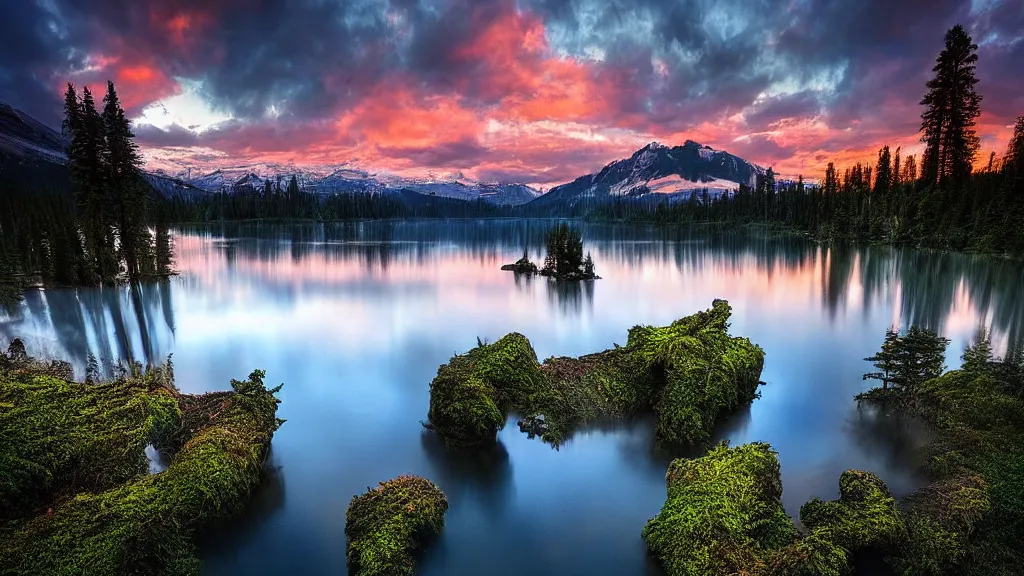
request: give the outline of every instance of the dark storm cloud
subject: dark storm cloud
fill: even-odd
[[[177,91],[177,77],[200,82],[203,97],[236,120],[198,135],[183,128],[137,127],[139,142],[149,146],[221,146],[228,152],[295,149],[332,144],[362,145],[358,134],[339,134],[331,123],[364,110],[373,123],[384,124],[388,110],[366,105],[392,89],[406,97],[393,100],[395,127],[382,133],[393,141],[373,141],[382,157],[430,167],[479,165],[481,174],[540,178],[580,168],[572,153],[598,165],[632,151],[591,145],[585,155],[560,143],[546,143],[535,157],[502,161],[481,134],[484,118],[494,112],[502,122],[550,120],[624,129],[658,138],[701,128],[719,144],[779,161],[800,154],[814,162],[819,152],[877,145],[890,138],[913,138],[919,121],[919,101],[946,28],[963,22],[981,47],[978,71],[985,112],[996,125],[1024,112],[1020,68],[1024,53],[1024,1],[905,0],[390,0],[50,0],[46,2],[8,1],[0,25],[0,97],[55,127],[60,123],[60,85],[69,78],[89,84],[114,78],[131,112]],[[823,117],[830,132],[811,142],[780,142],[770,137],[746,137],[784,120],[808,121]],[[418,107],[420,123],[437,119],[422,112],[436,106],[437,96],[464,122],[449,132],[443,124],[418,128],[417,137],[403,142],[401,121],[407,108]],[[341,131],[367,130],[367,119],[351,118]],[[579,85],[581,95],[548,90],[557,84]],[[743,120],[728,124],[740,112]]]
[[[69,54],[66,50],[67,42],[76,38],[71,31],[59,29],[53,19],[37,2],[5,2],[0,19],[0,100],[7,101],[50,126],[58,126],[60,122],[59,101],[56,97],[52,85],[46,83],[55,72],[64,71],[81,65],[80,59],[82,55]]]
[[[773,123],[781,120],[795,118],[811,118],[817,116],[821,107],[818,97],[813,91],[806,90],[800,92],[770,97],[756,103],[744,113],[744,121],[753,131],[765,130]]]

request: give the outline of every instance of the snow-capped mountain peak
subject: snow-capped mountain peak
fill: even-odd
[[[758,174],[763,173],[762,168],[730,154],[687,139],[684,145],[671,147],[655,141],[636,151],[628,158],[610,163],[599,172],[581,177],[572,182],[554,188],[536,202],[543,204],[562,201],[574,205],[581,199],[597,199],[619,196],[640,196],[655,194],[686,198],[695,193],[707,191],[712,196],[730,194],[739,189],[741,184],[753,185]]]

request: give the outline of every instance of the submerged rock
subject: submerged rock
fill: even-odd
[[[543,428],[526,417],[519,428],[558,445],[580,424],[601,419],[629,417],[640,411],[653,410],[658,416],[656,434],[660,440],[672,443],[697,443],[708,440],[710,431],[719,420],[755,398],[764,357],[763,350],[746,339],[729,336],[727,329],[731,309],[726,301],[716,300],[710,309],[679,320],[666,327],[636,326],[629,331],[626,346],[576,358],[551,358],[538,365],[532,346],[522,334],[512,333],[493,344],[483,344],[441,366],[431,384],[429,421],[437,432],[451,442],[466,444],[492,443],[511,410],[526,415],[544,414]]]
[[[101,384],[82,384],[19,368],[15,371],[0,370],[0,505],[12,518],[0,526],[0,565],[4,574],[85,574],[110,575],[153,573],[200,573],[201,567],[192,538],[212,521],[240,512],[253,488],[259,483],[271,438],[282,421],[276,418],[278,388],[268,390],[263,384],[263,371],[254,371],[246,381],[232,381],[232,391],[193,396],[177,393],[166,369]],[[166,471],[149,475],[145,447],[151,443],[172,456]]]
[[[425,478],[414,476],[401,476],[385,482],[352,499],[346,514],[347,560],[350,574],[354,576],[397,576],[413,574],[415,567],[414,553],[424,545],[426,539],[441,532],[448,503],[444,494],[435,484]]]

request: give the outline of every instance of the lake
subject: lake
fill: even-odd
[[[31,354],[69,359],[82,376],[90,353],[108,368],[117,358],[159,363],[171,353],[178,386],[185,392],[221,391],[256,368],[266,369],[268,386],[284,382],[279,416],[288,419],[274,437],[267,477],[244,516],[204,537],[203,554],[207,574],[345,574],[345,512],[350,499],[376,483],[409,472],[438,482],[450,501],[444,533],[422,557],[419,574],[659,574],[639,535],[646,521],[658,512],[665,498],[664,474],[672,456],[653,446],[651,421],[606,425],[579,432],[558,451],[519,432],[513,418],[501,433],[495,450],[450,452],[419,424],[426,419],[429,381],[452,355],[515,330],[529,337],[540,357],[583,354],[625,343],[627,328],[637,324],[663,325],[726,298],[734,308],[731,333],[748,337],[767,351],[760,398],[720,427],[715,436],[736,444],[766,440],[780,453],[785,508],[794,518],[807,498],[837,498],[839,473],[851,467],[875,471],[898,497],[921,485],[907,454],[927,437],[914,422],[894,421],[857,408],[852,396],[872,385],[861,378],[890,325],[930,327],[951,338],[947,364],[957,366],[962,348],[979,326],[991,327],[996,351],[1021,341],[1024,330],[1024,270],[1019,264],[973,256],[877,247],[824,248],[799,238],[713,230],[579,224],[602,280],[568,285],[498,270],[528,250],[535,262],[543,260],[543,236],[551,221],[483,221],[364,222],[317,225],[230,224],[177,230],[175,237],[178,278],[131,288],[33,291],[0,320],[0,345],[20,336]]]

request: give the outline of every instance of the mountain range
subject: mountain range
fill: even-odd
[[[752,186],[764,169],[741,158],[688,140],[681,146],[668,146],[652,142],[628,158],[612,162],[596,173],[588,174],[543,193],[525,184],[478,182],[459,173],[431,178],[407,178],[385,174],[375,174],[347,166],[307,169],[289,165],[251,164],[221,167],[213,171],[194,175],[190,168],[171,174],[163,170],[145,172],[144,176],[154,189],[164,195],[205,196],[213,193],[263,189],[267,182],[285,187],[293,176],[305,192],[327,195],[341,193],[369,193],[394,194],[403,199],[439,197],[470,201],[482,200],[496,205],[525,206],[550,212],[562,208],[573,209],[581,205],[604,202],[614,198],[648,199],[667,198],[670,202],[687,199],[694,193],[715,197],[734,192],[743,184]],[[20,111],[0,102],[0,154],[23,161],[62,165],[66,163],[65,142],[61,134]]]

